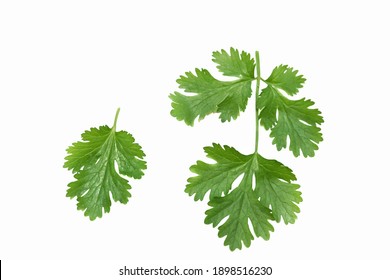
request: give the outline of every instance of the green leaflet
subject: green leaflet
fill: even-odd
[[[299,89],[303,87],[303,83],[307,80],[301,75],[298,75],[298,71],[293,69],[293,68],[286,65],[281,65],[276,67],[275,67],[268,79],[266,81],[267,83],[283,90],[288,94],[292,96],[298,93]]]
[[[254,59],[252,59],[249,53],[244,52],[244,51],[240,54],[238,50],[231,48],[230,50],[230,54],[224,50],[218,51],[213,52],[213,57],[212,61],[219,65],[217,67],[220,72],[221,72],[226,76],[236,77],[239,78],[243,78],[254,79],[254,74],[255,64]]]
[[[110,211],[111,203],[110,194],[113,200],[126,204],[131,196],[129,191],[131,187],[126,179],[121,174],[136,179],[140,179],[144,174],[143,172],[146,168],[146,162],[142,160],[145,155],[142,150],[140,145],[136,143],[132,135],[125,131],[116,132],[116,123],[119,110],[118,110],[113,127],[101,126],[98,128],[92,128],[82,134],[82,141],[74,143],[67,150],[68,155],[65,159],[64,167],[72,171],[76,180],[68,184],[67,196],[71,198],[77,197],[77,208],[85,212],[85,216],[87,216],[92,220],[102,217],[103,211],[107,213]]]
[[[243,52],[240,56],[233,48],[230,56],[225,52],[220,53],[214,52],[214,61],[219,65],[218,67],[225,75],[240,78],[233,81],[220,81],[213,77],[207,69],[195,69],[195,75],[191,72],[187,72],[177,80],[179,87],[188,93],[192,93],[195,95],[185,95],[179,92],[175,92],[170,95],[172,102],[172,108],[171,115],[180,120],[184,120],[187,125],[193,125],[196,118],[202,119],[206,116],[212,113],[219,113],[222,122],[229,121],[238,117],[240,112],[244,112],[248,100],[252,93],[251,84],[254,73],[254,62],[247,53]],[[239,65],[236,61],[240,61]]]
[[[196,69],[195,74],[188,72],[177,80],[180,88],[193,95],[187,95],[177,92],[170,95],[172,102],[171,116],[192,126],[196,117],[200,120],[212,113],[219,113],[222,122],[237,118],[244,110],[251,94],[252,82],[256,80],[256,123],[255,152],[249,155],[243,155],[234,148],[217,144],[204,148],[208,158],[213,159],[213,163],[198,161],[189,169],[196,175],[188,179],[185,191],[196,200],[209,199],[210,209],[206,211],[205,223],[218,227],[218,236],[226,238],[224,244],[232,250],[241,249],[242,245],[249,247],[255,236],[268,240],[274,228],[271,223],[283,221],[286,225],[294,223],[300,210],[298,206],[302,199],[298,184],[294,183],[297,179],[292,170],[277,161],[264,158],[258,152],[258,134],[260,125],[271,131],[270,135],[278,150],[289,147],[294,156],[313,156],[323,138],[319,127],[323,122],[321,112],[313,107],[314,102],[305,98],[294,100],[287,98],[282,91],[291,96],[296,95],[306,80],[298,71],[286,65],[277,66],[266,80],[260,77],[260,61],[258,51],[254,61],[248,53],[231,48],[229,52],[222,50],[213,53],[213,60],[217,65],[218,70],[225,76],[235,77],[236,80],[223,82],[216,79],[205,69]],[[265,87],[261,90],[260,82],[265,82]]]
[[[257,100],[257,106],[261,111],[259,115],[260,122],[267,130],[271,129],[270,137],[274,138],[273,142],[279,150],[287,147],[287,136],[289,139],[289,149],[293,152],[294,156],[299,156],[301,151],[304,157],[308,156],[313,157],[318,148],[317,144],[323,140],[320,129],[317,125],[323,123],[323,119],[319,110],[310,107],[315,103],[309,99],[291,100],[282,95],[279,90],[270,85],[263,89],[261,94]]]

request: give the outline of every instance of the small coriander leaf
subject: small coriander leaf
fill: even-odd
[[[179,88],[183,89],[187,93],[191,93],[191,95],[187,95],[177,92],[169,95],[172,102],[172,106],[171,115],[180,121],[184,121],[188,125],[193,126],[195,119],[201,120],[206,116],[213,113],[219,113],[222,122],[229,121],[238,117],[241,112],[245,111],[248,100],[252,93],[251,84],[253,80],[254,64],[253,59],[250,58],[249,54],[243,52],[240,56],[236,50],[232,49],[230,57],[224,50],[219,53],[214,53],[214,59],[219,65],[220,71],[229,76],[239,77],[240,78],[232,81],[221,81],[213,77],[207,69],[195,69],[195,73],[187,72],[178,79]]]
[[[102,208],[107,214],[110,210],[111,202],[110,194],[113,200],[126,204],[131,196],[129,192],[131,188],[127,180],[119,175],[124,175],[138,179],[144,175],[143,170],[146,170],[146,162],[142,160],[145,155],[140,146],[135,141],[130,133],[123,131],[116,132],[116,120],[114,125],[111,129],[107,126],[102,126],[98,128],[92,128],[82,134],[82,141],[75,143],[67,149],[68,155],[65,159],[64,167],[76,173],[73,177],[77,180],[68,184],[67,196],[71,198],[77,197],[77,208],[85,212],[85,216],[87,216],[92,220],[102,216]]]
[[[238,49],[230,48],[230,56],[225,50],[217,51],[213,52],[213,61],[218,64],[217,68],[226,76],[236,77],[241,78],[250,78],[254,79],[254,75],[255,63],[253,58],[251,58],[250,54],[246,52],[242,51],[240,56]]]
[[[290,141],[289,150],[293,152],[294,156],[298,157],[302,151],[304,158],[308,156],[313,157],[318,148],[317,144],[323,140],[319,125],[324,122],[320,110],[311,108],[314,102],[308,99],[291,100],[282,95],[277,89],[270,85],[263,89],[261,94],[257,100],[258,107],[261,111],[259,115],[260,122],[267,130],[271,129],[270,137],[274,138],[273,142],[279,151],[287,146],[287,136]]]
[[[302,75],[298,75],[298,70],[295,70],[287,65],[282,65],[275,67],[268,79],[266,81],[267,83],[272,85],[277,88],[284,90],[287,94],[292,96],[299,92],[299,88],[302,88],[303,84],[306,80]]]

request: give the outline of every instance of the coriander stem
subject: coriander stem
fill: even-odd
[[[120,108],[118,108],[116,112],[114,123],[112,129],[112,130],[116,130],[116,126],[118,117],[120,110]]]
[[[259,98],[260,84],[260,79],[261,81],[260,72],[260,62],[259,53],[257,50],[255,54],[256,68],[256,75],[257,73],[256,81],[256,85],[255,104],[255,109],[256,125],[255,144],[255,155],[258,151],[259,131],[259,118],[258,120],[259,114],[259,110],[257,102],[258,96]]]

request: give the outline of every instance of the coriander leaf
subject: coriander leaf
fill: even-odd
[[[281,216],[286,223],[293,223],[299,210],[297,204],[302,201],[298,189],[300,185],[291,183],[297,179],[289,168],[274,160],[269,160],[262,157],[257,153],[246,155],[242,154],[232,147],[213,144],[213,146],[204,148],[207,156],[217,163],[210,164],[199,161],[189,169],[198,175],[190,178],[185,191],[190,195],[194,195],[194,200],[203,200],[206,194],[210,191],[210,200],[209,204],[212,208],[207,211],[205,223],[217,226],[224,218],[229,217],[227,221],[219,227],[219,237],[226,236],[225,245],[229,246],[231,250],[240,249],[242,243],[248,247],[253,237],[247,223],[250,219],[256,236],[269,240],[269,232],[274,229],[267,220],[281,221]],[[232,184],[243,173],[243,177],[237,187],[232,190]]]
[[[323,119],[319,110],[310,107],[315,103],[309,99],[291,100],[282,95],[275,87],[269,85],[263,89],[257,101],[258,107],[261,110],[259,116],[260,122],[267,130],[271,129],[270,137],[274,138],[273,142],[279,151],[287,146],[287,136],[290,141],[289,150],[297,157],[302,151],[303,157],[314,156],[315,152],[318,148],[317,144],[323,140],[320,129],[317,125],[323,123]]]
[[[273,216],[277,222],[280,222],[282,216],[285,224],[294,223],[297,218],[296,213],[301,212],[297,204],[302,202],[301,194],[302,193],[296,190],[301,186],[290,182],[296,180],[295,176],[292,172],[292,170],[275,160],[268,160],[257,154],[258,165],[258,169],[255,173],[256,181],[256,185],[255,192],[257,196],[261,198],[261,203],[266,207],[271,206]]]
[[[101,126],[98,128],[92,128],[82,134],[82,141],[77,142],[67,149],[68,155],[65,159],[64,167],[76,173],[73,177],[77,180],[68,184],[67,196],[71,198],[77,197],[78,204],[77,208],[85,212],[85,216],[87,216],[92,220],[102,216],[102,208],[107,214],[110,210],[111,202],[110,194],[113,200],[126,204],[131,196],[129,192],[131,188],[126,179],[120,175],[124,175],[138,179],[144,175],[143,170],[146,170],[146,162],[142,160],[145,155],[140,146],[135,141],[130,133],[123,131],[116,132],[116,122],[119,111],[118,109],[114,125],[111,129],[107,126]]]
[[[268,79],[266,81],[267,83],[272,85],[277,88],[284,90],[288,94],[292,96],[299,92],[299,88],[303,88],[303,84],[306,80],[302,75],[298,75],[298,71],[287,65],[281,65],[276,67],[275,67]]]
[[[254,80],[253,75],[254,63],[248,54],[244,53],[238,55],[237,51],[233,50],[230,57],[226,52],[214,53],[214,59],[219,65],[220,70],[226,75],[239,77],[239,79],[231,81],[220,81],[213,77],[207,69],[195,69],[195,74],[191,72],[187,72],[177,80],[179,87],[188,93],[192,93],[192,95],[185,95],[179,92],[175,92],[170,95],[172,102],[172,106],[171,115],[180,121],[183,120],[188,125],[193,125],[196,118],[201,120],[206,116],[212,113],[219,113],[222,122],[229,121],[238,117],[241,112],[245,111],[248,100],[252,93],[251,84],[252,80]]]
[[[241,52],[241,56],[237,49],[231,48],[230,51],[230,56],[225,50],[217,51],[213,52],[213,61],[218,64],[217,68],[226,76],[229,76],[241,78],[245,77],[254,79],[254,73],[255,65],[254,61],[249,54],[243,51]]]

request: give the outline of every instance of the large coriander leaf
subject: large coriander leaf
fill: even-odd
[[[254,78],[254,74],[255,64],[249,53],[242,50],[241,55],[237,49],[231,48],[230,50],[230,54],[224,50],[218,51],[213,52],[213,61],[218,65],[217,67],[219,71],[223,73],[223,75],[241,78]]]
[[[271,129],[270,137],[274,138],[273,142],[279,150],[287,147],[287,139],[289,139],[289,150],[293,152],[294,156],[299,156],[302,151],[303,157],[314,156],[315,152],[318,148],[317,144],[323,140],[319,125],[324,122],[320,110],[311,108],[314,102],[308,99],[290,100],[280,93],[278,89],[275,88],[271,85],[269,85],[263,89],[260,96],[257,101],[258,107],[261,111],[259,116],[260,122],[266,129]]]
[[[296,180],[296,178],[292,171],[292,170],[275,160],[269,160],[257,155],[258,168],[255,173],[256,181],[256,185],[255,192],[257,196],[261,198],[261,203],[266,207],[271,206],[273,216],[277,222],[280,222],[282,216],[285,224],[294,223],[297,218],[296,213],[301,212],[297,204],[302,202],[301,193],[298,189],[301,186],[290,182]]]
[[[298,75],[298,70],[294,70],[293,68],[286,65],[282,65],[275,67],[268,79],[266,81],[267,83],[272,85],[283,90],[291,96],[299,92],[299,88],[302,88],[303,84],[306,80],[302,75]]]
[[[83,141],[74,143],[67,151],[69,155],[66,158],[65,167],[76,172],[75,177],[76,181],[70,183],[68,186],[67,196],[71,198],[77,197],[78,203],[78,209],[85,211],[85,215],[92,220],[102,216],[102,208],[107,214],[110,210],[111,203],[110,194],[114,201],[118,201],[125,204],[131,196],[129,191],[131,187],[126,179],[120,175],[124,175],[138,179],[144,175],[143,170],[146,169],[146,163],[141,159],[145,156],[141,148],[130,134],[124,131],[115,132],[115,126],[111,129],[107,126],[103,126],[86,131],[82,136]]]
[[[204,150],[207,156],[217,162],[214,164],[209,164],[201,161],[197,161],[196,165],[191,166],[190,170],[199,176],[189,178],[185,191],[190,195],[194,195],[194,200],[203,200],[206,193],[210,191],[209,199],[226,194],[230,190],[233,183],[244,171],[251,157],[243,155],[233,148],[227,146],[223,146],[214,143],[212,147],[205,147]]]
[[[187,124],[192,126],[197,117],[200,121],[206,116],[212,113],[219,113],[222,122],[229,121],[238,117],[240,113],[244,111],[247,105],[248,99],[252,95],[251,83],[253,79],[254,62],[247,53],[240,55],[235,53],[239,51],[233,51],[230,57],[226,52],[214,53],[214,59],[219,65],[220,70],[226,75],[240,78],[232,81],[221,81],[213,77],[207,69],[195,69],[195,73],[187,72],[177,80],[180,88],[192,95],[186,95],[179,92],[175,92],[170,95],[172,102],[172,106],[171,115],[181,121],[182,119]]]
[[[188,179],[186,191],[189,195],[194,195],[195,200],[203,200],[206,194],[210,191],[210,200],[209,204],[212,208],[207,211],[205,223],[217,226],[224,218],[229,217],[219,228],[219,237],[226,236],[225,243],[232,250],[242,248],[242,243],[248,247],[254,235],[269,240],[269,232],[274,230],[268,220],[275,220],[280,223],[281,217],[287,223],[293,223],[299,210],[297,204],[302,201],[298,190],[299,185],[291,183],[297,179],[289,168],[274,160],[265,159],[258,154],[244,155],[231,147],[214,144],[204,149],[208,157],[214,160],[212,164],[199,161],[190,168],[197,176]],[[235,180],[240,180],[238,186],[232,190],[232,185]],[[250,231],[249,221],[252,225],[254,232]],[[242,179],[237,179],[242,175]]]

